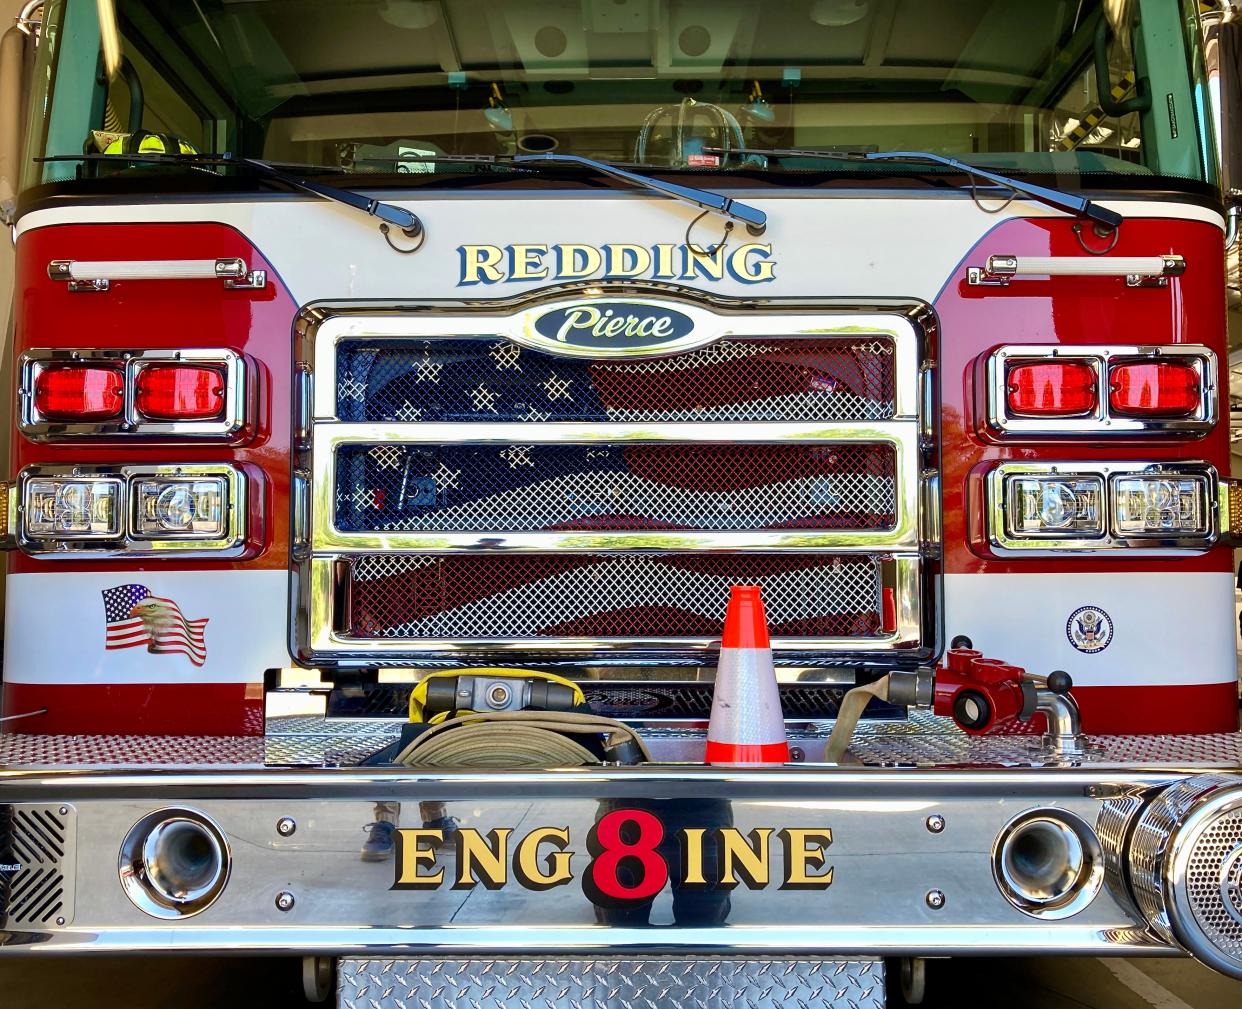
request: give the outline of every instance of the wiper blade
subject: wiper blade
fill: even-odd
[[[773,158],[815,158],[836,160],[878,162],[899,161],[938,164],[987,181],[1068,213],[1089,219],[1111,229],[1121,224],[1123,216],[1096,204],[1086,197],[1012,178],[961,160],[929,152],[852,150],[846,149],[762,149],[734,148],[729,151],[713,148],[704,148],[711,153],[757,155]]]
[[[196,166],[245,166],[265,175],[312,194],[357,209],[382,221],[381,232],[388,238],[388,224],[399,228],[408,239],[422,239],[425,234],[421,221],[413,212],[397,206],[370,198],[353,191],[303,179],[272,162],[225,153],[218,155],[162,154],[109,155],[99,154],[62,155],[35,159],[39,161],[87,161],[128,162]],[[295,166],[311,170],[333,171],[325,166]]]
[[[577,155],[549,153],[545,154],[523,154],[497,160],[497,163],[509,163],[521,165],[548,163],[588,167],[600,173],[661,194],[745,224],[749,233],[758,237],[766,230],[767,214],[762,210],[710,191],[680,185],[647,177],[610,163]]]

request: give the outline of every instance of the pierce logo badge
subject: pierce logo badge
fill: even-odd
[[[1114,631],[1111,619],[1105,611],[1095,606],[1083,606],[1075,610],[1067,620],[1066,631],[1069,642],[1079,651],[1088,654],[1098,653],[1106,648],[1112,640]]]
[[[535,320],[534,327],[539,334],[550,340],[588,350],[632,350],[655,349],[689,335],[694,330],[694,323],[687,315],[670,308],[639,303],[611,302],[605,303],[572,305],[553,309]]]

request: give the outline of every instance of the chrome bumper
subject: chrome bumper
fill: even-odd
[[[394,737],[395,721],[310,718],[270,719],[267,738],[201,739],[80,738],[0,735],[0,893],[0,954],[169,950],[386,957],[426,954],[484,957],[670,953],[700,956],[858,957],[1045,953],[1175,955],[1189,949],[1211,962],[1210,945],[1229,931],[1229,907],[1242,873],[1242,736],[1097,737],[1092,752],[1067,764],[1040,750],[1034,737],[967,737],[944,720],[917,715],[909,722],[864,723],[851,747],[854,765],[822,765],[823,725],[790,725],[791,748],[800,765],[746,769],[702,766],[702,734],[671,727],[643,730],[658,764],[530,772],[433,772],[357,765]],[[127,896],[119,866],[124,840],[136,824],[174,806],[214,823],[228,855],[227,879],[218,897],[198,913],[157,918]],[[1097,890],[1060,917],[1035,913],[1008,900],[998,881],[997,847],[1007,828],[1035,811],[1049,811],[1093,831],[1103,863]],[[655,817],[666,836],[655,847],[670,876],[652,900],[617,908],[587,884],[599,846],[591,837],[605,815],[621,809]],[[405,840],[421,846],[424,822],[449,817],[476,842],[467,861],[452,845],[413,867],[417,876],[444,872],[442,881],[402,886],[400,860],[362,861],[363,827],[379,819],[398,820]],[[699,830],[699,863],[715,865],[723,830],[731,831],[736,884],[722,894],[702,894],[683,847],[687,830]],[[1205,891],[1192,869],[1206,857],[1224,876]],[[1226,950],[1213,965],[1242,974],[1242,958]],[[482,846],[497,850],[489,871]],[[759,859],[747,868],[744,845]]]

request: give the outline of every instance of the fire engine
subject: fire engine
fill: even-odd
[[[11,463],[1,495],[7,563],[0,767],[0,956],[179,952],[302,956],[308,996],[361,1006],[867,1005],[920,1000],[927,957],[994,955],[1188,956],[1242,979],[1242,771],[1231,547],[1242,525],[1242,496],[1230,483],[1225,257],[1237,231],[1212,122],[1240,88],[1237,25],[1184,0],[45,0],[4,37],[0,119],[16,258]],[[759,650],[769,633],[789,749],[765,763],[704,762],[714,683],[728,652]],[[739,645],[724,624],[738,586],[759,586],[767,620]]]

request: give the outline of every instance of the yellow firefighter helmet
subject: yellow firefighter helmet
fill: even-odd
[[[139,154],[143,155],[176,153],[183,154],[198,154],[197,149],[185,141],[171,134],[141,131],[119,137],[107,145],[104,154],[122,156]]]

